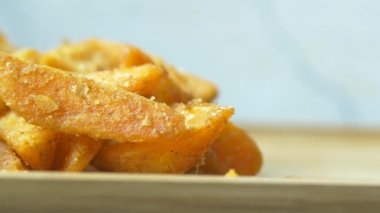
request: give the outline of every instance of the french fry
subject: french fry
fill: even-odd
[[[39,61],[41,57],[41,55],[37,50],[28,48],[23,48],[25,49],[19,49],[13,52],[12,55],[22,60],[29,62],[35,63],[39,63]]]
[[[181,80],[177,80],[178,82],[182,82],[183,91],[191,93],[194,98],[199,98],[207,102],[211,102],[216,98],[218,94],[218,90],[216,86],[211,82],[207,80],[202,79],[196,76],[189,73],[182,72],[180,76]]]
[[[40,57],[40,56],[39,52],[33,49],[21,49],[13,52],[12,55],[26,61],[37,63]],[[5,104],[0,97],[0,116],[6,112],[8,108]],[[1,33],[0,35],[0,44],[1,42]],[[0,46],[0,50],[1,52],[1,48]],[[1,47],[1,43],[0,45]]]
[[[193,133],[187,123],[190,117],[197,117],[197,114],[188,114],[184,116],[185,112],[176,110],[164,104],[158,103],[133,93],[127,92],[118,88],[97,83],[93,81],[76,77],[69,73],[53,68],[31,64],[5,54],[0,54],[0,95],[7,103],[10,108],[26,119],[29,123],[69,134],[82,134],[99,139],[108,139],[120,142],[154,142],[180,140],[184,138],[191,137]],[[225,109],[219,106],[220,111]]]
[[[89,137],[83,135],[79,136],[68,135],[66,134],[62,134],[56,139],[57,147],[52,168],[53,170],[66,171],[76,172],[83,171],[87,167],[98,151],[101,146],[102,142]]]
[[[243,130],[237,127],[230,122],[224,129],[218,139],[213,144],[211,148],[207,153],[205,157],[205,161],[203,165],[201,165],[200,170],[205,173],[212,174],[223,174],[227,173],[230,169],[234,169],[239,175],[253,175],[257,173],[260,169],[262,164],[262,157],[261,153],[254,140]]]
[[[17,154],[23,161],[27,165],[36,170],[45,170],[49,169],[52,163],[54,155],[55,149],[55,143],[54,139],[56,135],[55,132],[48,130],[42,128],[28,123],[21,117],[17,115],[13,112],[9,112],[4,116],[0,118],[0,135],[3,139]]]
[[[13,56],[20,58],[20,59],[32,62],[37,62],[38,60],[39,54],[36,50],[30,49],[20,49],[22,50],[18,50],[12,53]],[[6,112],[8,108],[5,104],[0,97],[0,116],[4,114]],[[2,43],[6,42],[5,38],[0,34],[0,51],[5,48],[2,48]],[[11,47],[7,48],[8,49]]]
[[[199,98],[207,102],[210,102],[215,99],[218,93],[218,89],[212,82],[205,80],[185,72],[178,71],[175,67],[170,65],[166,63],[159,57],[152,58],[156,64],[164,68],[168,73],[170,78],[185,92],[189,94],[194,98]]]
[[[14,152],[10,149],[8,145],[1,141],[0,142],[0,171],[21,171],[26,170],[25,166],[23,165],[21,161]]]
[[[92,163],[95,167],[101,170],[127,172],[156,173],[183,173],[190,169],[203,155],[218,136],[220,132],[224,127],[232,113],[232,109],[221,109],[213,104],[201,103],[203,104],[194,103],[185,107],[182,105],[178,108],[185,108],[188,114],[197,114],[198,116],[189,120],[189,124],[194,132],[193,136],[179,141],[163,141],[156,143],[114,143],[110,142],[103,145]],[[181,111],[185,110],[179,109]]]
[[[160,67],[156,65],[152,64],[145,64],[145,65],[130,67],[131,68],[116,69],[111,71],[107,71],[87,73],[81,74],[84,78],[90,79],[95,81],[112,85],[118,86],[128,91],[133,92],[146,97],[154,97],[156,101],[171,104],[178,102],[187,102],[191,100],[192,96],[177,86],[169,77],[166,71]]]
[[[175,67],[167,64],[160,58],[152,58],[138,48],[126,44],[103,41],[94,39],[90,39],[77,43],[64,44],[60,47],[47,53],[41,58],[40,63],[53,67],[69,71],[82,73],[87,72],[103,71],[123,68],[137,66],[145,64],[157,64],[166,70],[168,75],[163,82],[156,86],[156,92],[153,96],[158,97],[163,96],[163,100],[169,103],[180,102],[186,102],[195,98],[199,98],[209,102],[213,100],[217,95],[217,89],[215,85],[208,81],[187,73],[178,71]],[[180,92],[183,95],[169,96],[169,99],[163,95],[167,91],[170,86],[174,86],[172,91]]]
[[[139,49],[131,45],[126,44],[103,41],[95,39],[91,39],[76,43],[67,43],[58,48],[47,53],[41,58],[41,63],[53,67],[68,71],[77,72],[88,72],[110,70],[117,68],[122,68],[140,65],[153,62],[148,55],[147,55]]]

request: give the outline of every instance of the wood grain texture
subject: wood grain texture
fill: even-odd
[[[148,175],[101,173],[0,173],[0,206],[1,212],[17,211],[40,212],[65,212],[69,211],[80,212],[216,212],[346,212],[376,212],[380,207],[380,158],[375,154],[380,152],[380,142],[378,134],[352,134],[325,132],[312,132],[304,133],[289,131],[260,131],[253,129],[254,135],[265,156],[264,168],[258,177],[248,177],[228,178],[220,176],[168,175]]]

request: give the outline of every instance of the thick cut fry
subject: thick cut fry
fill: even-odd
[[[214,174],[224,174],[230,170],[230,169],[234,169],[239,175],[253,175],[257,173],[260,169],[262,164],[262,156],[260,151],[254,141],[250,138],[248,134],[241,129],[235,126],[231,123],[229,123],[207,153],[205,158],[205,162],[200,168],[202,172]]]
[[[184,112],[173,109],[166,105],[145,98],[133,93],[127,92],[116,87],[100,84],[90,80],[77,77],[57,69],[31,64],[5,54],[0,54],[0,95],[7,103],[10,108],[22,116],[30,123],[43,127],[70,134],[82,134],[99,139],[108,139],[120,142],[157,142],[171,140],[181,140],[187,137],[191,137],[192,132],[186,121],[191,117],[198,117],[197,113],[184,116]]]
[[[13,51],[14,49],[13,45],[9,43],[9,42],[6,37],[2,34],[0,32],[0,52],[5,52],[9,53]]]
[[[189,120],[189,124],[194,133],[192,137],[186,138],[180,141],[162,141],[158,143],[110,143],[103,145],[99,152],[93,161],[93,165],[99,169],[110,171],[153,173],[184,173],[196,164],[213,142],[218,136],[220,132],[224,127],[232,113],[232,109],[221,109],[215,105],[203,103],[204,104],[191,104],[184,109],[179,109],[189,114],[197,114],[198,116]],[[183,106],[178,107],[183,108]]]
[[[156,65],[150,64],[146,64],[144,65],[121,69],[117,69],[112,71],[108,71],[85,73],[80,75],[84,77],[99,82],[106,83],[106,84],[118,86],[128,91],[137,93],[143,96],[148,97],[155,97],[155,101],[163,102],[168,104],[172,104],[178,102],[187,102],[191,100],[192,96],[183,90],[169,78],[168,73],[160,67]]]
[[[140,65],[153,62],[148,55],[147,55],[139,49],[131,45],[97,40],[98,39],[92,39],[76,43],[70,43],[64,44],[60,47],[47,53],[42,58],[40,63],[68,71],[83,72],[110,70],[117,68],[122,68]]]
[[[20,49],[22,50],[18,50],[12,53],[12,55],[16,57],[26,61],[31,62],[37,63],[40,57],[40,56],[39,52],[33,49]],[[0,97],[0,116],[6,112],[8,108],[7,107]],[[0,41],[1,39],[1,34],[0,36]],[[0,42],[1,44],[1,40]]]
[[[10,148],[8,145],[1,141],[0,142],[0,171],[21,171],[26,170],[25,166],[23,165],[21,161],[16,155]]]
[[[13,112],[10,112],[0,119],[0,135],[7,143],[18,155],[23,161],[27,165],[36,170],[46,170],[50,168],[53,160],[55,149],[55,143],[54,139],[56,135],[53,131],[47,130],[37,126],[28,123],[21,117],[17,115]]]
[[[162,60],[158,58],[151,59],[149,56],[137,48],[130,45],[93,39],[72,44],[64,44],[57,49],[45,54],[40,61],[40,63],[68,71],[80,72],[81,73],[86,72],[103,71],[154,63],[162,67],[167,71],[166,75],[159,84],[146,85],[149,89],[155,85],[155,91],[152,96],[158,97],[158,101],[166,102],[170,104],[177,102],[186,102],[195,98],[200,98],[206,101],[212,101],[217,95],[217,88],[213,83],[199,78],[190,74],[180,72],[175,68],[167,64]],[[167,94],[168,90],[172,93],[178,94]],[[112,74],[117,75],[117,71]],[[172,90],[167,89],[172,87]],[[105,77],[107,74],[103,74]]]
[[[156,57],[154,60],[156,64],[162,67],[167,70],[171,79],[185,92],[189,94],[194,98],[199,98],[207,102],[211,102],[212,100],[216,98],[218,91],[217,87],[211,82],[202,79],[188,73],[179,71],[174,67],[166,63],[160,58]]]
[[[52,170],[69,171],[75,172],[82,171],[88,166],[90,162],[94,157],[101,146],[101,141],[96,140],[92,138],[85,136],[77,136],[62,134],[58,137],[57,141],[57,147],[53,165]]]

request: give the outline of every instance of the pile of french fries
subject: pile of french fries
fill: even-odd
[[[75,43],[64,43],[56,49],[43,53],[34,49],[16,48],[8,42],[4,36],[0,36],[0,170],[5,171],[49,170],[62,171],[82,171],[93,170],[138,173],[190,173],[223,174],[233,168],[239,175],[252,175],[258,172],[262,163],[262,156],[254,141],[243,130],[228,121],[234,112],[233,107],[224,107],[211,103],[217,94],[217,88],[210,82],[179,70],[157,57],[152,56],[131,45],[91,39]]]

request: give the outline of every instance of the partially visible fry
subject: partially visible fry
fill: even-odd
[[[63,134],[58,137],[57,141],[57,147],[52,168],[54,170],[66,171],[70,171],[74,172],[83,171],[89,164],[101,146],[102,142],[85,136],[76,136]]]
[[[86,78],[99,82],[106,83],[106,84],[118,86],[128,91],[137,93],[143,96],[148,97],[155,97],[155,101],[163,102],[168,104],[172,104],[178,102],[187,102],[191,100],[192,96],[184,91],[170,79],[167,72],[157,65],[149,64],[144,65],[131,67],[130,68],[116,69],[111,71],[107,71],[86,73],[80,75]]]
[[[0,52],[5,52],[9,53],[13,51],[14,49],[13,45],[9,43],[9,42],[6,37],[2,34],[0,32]]]
[[[181,82],[184,91],[191,93],[194,98],[199,98],[207,102],[211,102],[217,97],[218,91],[217,87],[211,82],[207,80],[202,79],[196,76],[189,73],[182,72],[180,76],[179,75],[180,79],[177,79],[177,82]]]
[[[178,71],[176,68],[166,63],[161,59],[157,57],[152,59],[146,54],[136,47],[126,44],[103,41],[94,39],[90,39],[77,43],[72,43],[64,44],[60,47],[47,53],[41,59],[39,63],[72,72],[77,72],[81,73],[119,69],[147,64],[157,64],[166,70],[168,75],[162,83],[156,86],[157,91],[154,96],[163,96],[170,86],[174,86],[172,91],[179,91],[186,96],[170,96],[168,103],[181,102],[186,102],[194,98],[199,98],[209,102],[213,100],[217,95],[217,87],[212,83],[187,73]],[[168,99],[164,95],[164,101]]]
[[[45,170],[50,168],[54,156],[55,148],[55,143],[54,139],[56,135],[53,131],[47,130],[37,126],[28,123],[21,117],[17,115],[13,112],[10,112],[0,119],[0,135],[7,143],[18,155],[23,161],[27,165],[36,170]]]
[[[232,109],[222,109],[214,105],[205,103],[201,104],[196,103],[188,105],[185,109],[178,109],[189,114],[195,114],[199,116],[189,119],[188,124],[194,133],[192,137],[186,138],[180,141],[164,141],[157,143],[110,143],[103,145],[92,164],[98,169],[110,171],[134,172],[151,173],[183,173],[190,169],[203,155],[218,136],[232,114]],[[178,107],[182,108],[183,106]]]
[[[26,170],[26,169],[19,158],[16,155],[9,147],[8,145],[1,141],[0,142],[0,171],[21,171]]]
[[[40,57],[41,59],[41,54],[36,50],[34,49],[26,48],[24,49],[20,49],[13,52],[12,55],[22,60],[29,62],[35,63],[39,63]]]
[[[229,123],[207,153],[205,159],[205,163],[201,167],[202,172],[214,174],[224,174],[230,170],[230,169],[234,169],[239,175],[253,175],[257,173],[260,169],[262,164],[262,156],[260,151],[254,141],[250,138],[248,134],[241,129],[237,127],[231,123]]]
[[[191,137],[191,133],[186,121],[191,117],[197,117],[196,113],[183,116],[184,112],[175,110],[164,104],[158,103],[135,94],[121,90],[116,87],[99,84],[87,79],[83,79],[57,69],[31,64],[5,54],[0,54],[0,95],[7,103],[10,108],[22,116],[30,123],[43,127],[70,134],[82,134],[99,139],[108,139],[120,142],[154,142],[180,140],[187,137]]]
[[[148,56],[139,49],[131,45],[126,44],[103,41],[95,39],[88,40],[76,43],[67,43],[58,48],[47,53],[41,58],[41,63],[53,67],[69,71],[80,72],[88,72],[110,70],[117,68],[122,68],[140,65],[152,62],[149,56]]]
[[[157,65],[159,65],[168,71],[170,77],[176,84],[180,86],[183,91],[189,94],[194,98],[199,98],[207,102],[211,102],[212,100],[216,98],[218,91],[217,87],[213,83],[195,76],[188,73],[179,71],[175,67],[168,64],[164,62],[161,58],[155,57],[154,60]]]

